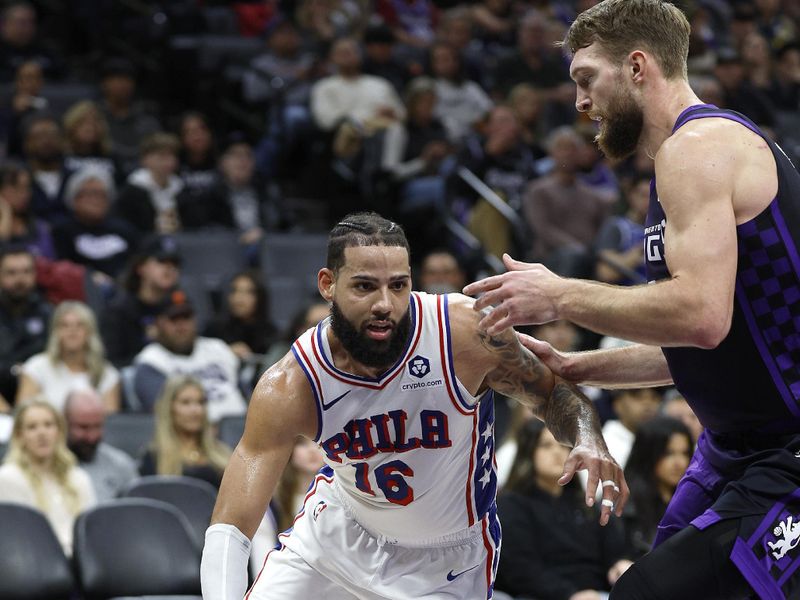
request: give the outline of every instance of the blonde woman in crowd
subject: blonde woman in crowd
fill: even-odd
[[[206,395],[200,382],[187,374],[169,377],[155,406],[155,432],[152,444],[140,461],[140,475],[182,475],[205,480],[218,488],[231,453],[231,449],[215,438],[213,429],[208,419]]]
[[[101,168],[107,171],[110,177],[116,179],[118,175],[116,166],[112,156],[112,141],[108,122],[95,102],[84,100],[74,104],[68,109],[63,118],[63,124],[66,141],[66,151],[65,165],[71,170],[76,171],[89,166]]]
[[[278,533],[288,530],[292,526],[296,515],[302,507],[305,496],[315,476],[324,464],[322,452],[315,442],[299,436],[295,441],[291,457],[281,476],[272,502],[253,539],[250,561],[250,570],[254,578],[262,568],[267,553],[276,545]]]
[[[9,449],[4,462],[0,469],[0,501],[23,504],[41,511],[47,519],[67,555],[71,555],[74,521],[79,514],[95,504],[95,495],[88,475],[76,465],[76,459],[66,446],[64,421],[62,415],[44,398],[36,397],[19,404],[16,411]]]
[[[73,390],[91,388],[96,390],[102,395],[107,412],[117,412],[120,407],[120,383],[118,371],[106,360],[104,346],[99,336],[96,319],[91,309],[80,301],[65,301],[58,305],[53,315],[48,342],[45,352],[34,355],[23,364],[17,394],[17,402],[41,393],[57,410],[62,411],[67,395]]]

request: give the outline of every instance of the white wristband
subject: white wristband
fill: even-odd
[[[248,563],[251,544],[250,540],[234,525],[218,523],[210,526],[206,532],[201,564],[201,580],[203,600],[242,600],[247,590]]]

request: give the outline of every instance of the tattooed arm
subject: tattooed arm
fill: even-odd
[[[607,522],[611,511],[607,501],[614,502],[618,516],[628,497],[628,490],[620,467],[610,455],[603,438],[598,414],[593,404],[574,385],[556,376],[533,354],[521,344],[511,328],[493,336],[480,329],[478,323],[481,315],[470,309],[472,319],[464,309],[470,306],[470,301],[451,295],[450,305],[451,329],[457,362],[461,367],[459,377],[465,385],[461,373],[474,385],[479,375],[483,375],[476,391],[489,387],[531,407],[535,415],[543,421],[558,441],[573,448],[566,463],[559,483],[566,484],[578,470],[586,469],[590,472],[585,501],[591,506],[594,502],[595,491],[600,482],[614,482],[618,489],[609,484],[603,487],[602,525]]]

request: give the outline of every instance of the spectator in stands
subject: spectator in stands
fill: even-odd
[[[504,525],[503,551],[500,556],[496,588],[515,596],[535,598],[539,600],[601,600],[616,580],[631,564],[626,555],[624,532],[618,520],[612,520],[603,528],[597,523],[597,508],[588,509],[585,505],[583,489],[575,478],[563,487],[558,483],[570,449],[559,444],[540,420],[531,418],[519,431],[517,455],[504,491],[498,498],[498,513]]]
[[[411,81],[405,95],[405,101],[408,118],[406,123],[396,122],[389,126],[385,132],[381,162],[382,171],[390,176],[392,187],[398,189],[399,200],[397,204],[398,218],[410,232],[416,242],[413,247],[423,250],[441,241],[440,216],[446,209],[446,180],[444,172],[448,156],[452,155],[452,147],[448,140],[448,133],[440,119],[434,116],[434,108],[436,104],[436,84],[430,77],[419,77]],[[423,230],[427,236],[420,235]]]
[[[187,202],[194,204],[214,205],[219,203],[219,198],[215,195],[218,186],[217,161],[217,146],[208,119],[204,114],[196,111],[191,111],[184,114],[181,118],[179,127],[180,149],[179,160],[180,164],[178,173],[183,182]]]
[[[96,103],[89,100],[83,100],[70,107],[63,116],[63,124],[66,140],[66,154],[65,165],[72,171],[77,171],[88,166],[104,169],[115,183],[121,179],[121,173],[116,161],[113,157],[113,147],[108,122]]]
[[[204,335],[223,340],[240,360],[250,360],[254,354],[261,355],[265,354],[277,335],[277,330],[270,320],[269,299],[266,287],[257,271],[247,270],[238,273],[232,278],[226,291],[225,302],[222,313],[207,326]]]
[[[117,199],[116,208],[118,215],[134,226],[142,233],[155,232],[161,234],[168,234],[180,230],[186,217],[191,206],[181,199],[186,185],[177,174],[180,143],[175,135],[164,133],[155,133],[145,139],[141,146],[141,167],[130,174]]]
[[[241,233],[240,240],[242,244],[253,247],[253,251],[257,251],[257,244],[262,238],[265,231],[273,230],[280,227],[282,218],[279,208],[268,194],[264,183],[256,172],[255,158],[252,146],[241,135],[232,135],[220,159],[217,196],[221,199],[213,212],[216,224],[233,227]]]
[[[717,62],[714,71],[714,76],[722,86],[724,107],[744,114],[752,120],[761,128],[772,129],[775,123],[773,106],[766,94],[755,87],[745,77],[745,71],[741,56],[736,50],[729,48],[721,48],[717,54]]]
[[[616,418],[607,420],[603,427],[603,435],[611,454],[621,467],[625,468],[637,432],[643,424],[653,419],[657,415],[661,402],[661,398],[658,391],[652,388],[643,388],[639,389],[629,389],[613,390],[611,396],[611,406]]]
[[[465,271],[456,256],[449,250],[438,248],[425,255],[421,262],[419,272],[419,280],[417,289],[430,293],[442,294],[455,292],[460,293],[467,281]]]
[[[513,48],[515,36],[515,21],[514,6],[511,0],[483,0],[474,4],[472,8],[472,18],[474,22],[475,37],[481,40],[484,46],[488,48],[497,46],[507,49]]]
[[[741,49],[741,56],[747,82],[760,91],[767,94],[772,83],[772,75],[773,71],[771,50],[767,39],[759,33],[755,32],[747,35],[743,41]]]
[[[61,76],[61,65],[53,53],[44,47],[39,41],[36,11],[31,3],[26,1],[14,0],[5,4],[0,16],[0,82],[6,83],[12,81],[15,72],[23,62],[36,61],[43,69],[48,78]]]
[[[52,234],[58,257],[80,264],[114,277],[120,274],[138,245],[138,233],[124,221],[110,215],[111,204],[115,193],[113,180],[107,169],[97,165],[88,164],[72,175],[65,191],[65,203],[71,212],[69,216],[53,228]]]
[[[533,155],[537,160],[545,157],[544,142],[545,131],[543,118],[544,100],[543,93],[531,84],[525,83],[519,83],[511,89],[508,96],[508,102],[514,111],[520,126],[522,140],[528,147]]]
[[[55,257],[55,250],[49,224],[33,215],[30,209],[31,197],[31,178],[29,172],[20,164],[8,161],[0,166],[0,243],[25,246],[32,254],[51,259]]]
[[[9,99],[3,99],[0,111],[0,121],[3,133],[2,138],[6,144],[6,156],[23,157],[22,123],[33,113],[47,109],[49,105],[48,100],[41,95],[44,79],[41,65],[35,61],[26,61],[19,65],[14,76],[14,88]]]
[[[517,37],[517,51],[500,60],[494,72],[492,89],[505,97],[511,88],[520,83],[529,83],[544,91],[548,100],[562,98],[568,93],[574,103],[574,85],[568,84],[568,72],[560,58],[560,52],[548,45],[548,32],[549,24],[547,18],[539,12],[531,11],[518,22]]]
[[[800,111],[800,46],[796,43],[790,43],[776,51],[774,75],[769,95],[777,109],[783,111]]]
[[[311,440],[298,436],[288,463],[282,473],[270,506],[254,536],[250,556],[250,570],[256,576],[263,566],[265,557],[275,546],[278,540],[277,534],[290,529],[295,518],[302,507],[307,492],[317,473],[324,464],[323,455],[318,446]]]
[[[0,250],[0,412],[8,412],[16,397],[17,387],[17,379],[22,363],[35,354],[44,350],[47,340],[47,328],[52,308],[37,292],[34,256],[22,246],[9,246]]]
[[[548,138],[547,149],[554,167],[551,173],[533,182],[527,187],[523,203],[523,211],[528,225],[533,232],[534,242],[531,250],[534,258],[547,264],[553,270],[563,275],[576,277],[587,276],[591,271],[590,246],[611,210],[612,203],[606,195],[596,191],[578,179],[578,156],[584,141],[572,127],[564,126],[553,131]]]
[[[146,346],[134,359],[135,368],[134,385],[138,399],[147,410],[151,410],[162,391],[166,379],[176,374],[189,374],[197,378],[202,384],[208,400],[208,419],[214,424],[226,415],[243,415],[246,411],[246,404],[238,386],[239,359],[223,340],[198,336],[194,308],[185,294],[177,289],[168,295],[156,317],[156,341]]]
[[[361,52],[355,39],[347,37],[336,40],[331,49],[330,59],[336,70],[336,74],[323,78],[314,84],[311,91],[311,112],[317,126],[324,131],[333,131],[346,120],[359,128],[376,129],[385,127],[388,123],[405,118],[405,110],[401,101],[390,82],[381,78],[363,74],[361,70],[362,63]]]
[[[754,4],[757,10],[757,18],[756,22],[758,29],[765,37],[773,47],[779,47],[784,44],[797,40],[798,27],[796,23],[786,14],[782,6],[784,3],[779,0],[755,0]]]
[[[461,143],[467,135],[474,132],[474,126],[485,118],[493,106],[492,101],[477,83],[466,78],[461,57],[456,48],[442,42],[438,42],[430,47],[430,58],[431,74],[435,80],[436,103],[433,114],[446,126],[451,142]]]
[[[153,441],[140,462],[139,471],[141,475],[181,475],[204,480],[218,488],[231,453],[230,449],[215,438],[209,419],[209,407],[206,393],[202,383],[191,376],[175,374],[166,380],[155,406],[155,429]]]
[[[598,257],[595,267],[595,276],[597,280],[620,285],[631,285],[646,282],[645,276],[643,247],[644,241],[644,226],[650,200],[650,175],[640,174],[634,179],[625,195],[626,210],[624,214],[608,217],[601,227],[594,243],[594,247]],[[619,265],[637,274],[639,278],[633,279],[613,266]]]
[[[155,236],[145,240],[138,252],[131,260],[123,278],[122,289],[110,302],[101,315],[101,331],[109,359],[119,367],[127,366],[144,346],[156,338],[155,317],[166,296],[176,287],[179,279],[181,258],[175,240],[166,236]]]
[[[64,159],[65,141],[62,129],[57,119],[45,113],[37,113],[30,116],[23,124],[23,148],[28,167],[32,177],[33,188],[32,209],[37,216],[53,223],[66,214],[66,208],[63,202],[63,195],[70,172],[67,168]]]
[[[436,39],[454,48],[461,58],[466,78],[476,82],[485,88],[488,65],[492,62],[493,56],[486,56],[492,53],[492,49],[485,46],[480,40],[473,36],[473,13],[471,7],[467,5],[458,5],[444,12],[440,20]]]
[[[625,477],[632,492],[623,516],[629,546],[636,557],[641,556],[650,550],[658,529],[663,526],[669,528],[669,523],[659,524],[678,483],[686,471],[694,447],[689,430],[681,421],[667,417],[657,417],[639,428],[625,468]]]
[[[66,442],[69,449],[77,458],[79,465],[89,476],[98,502],[111,500],[119,496],[138,475],[137,466],[133,459],[123,451],[103,441],[106,408],[102,398],[97,392],[91,389],[70,391],[64,406],[64,414],[66,422]]]
[[[537,176],[534,156],[521,137],[521,130],[514,111],[508,106],[498,105],[491,110],[485,128],[485,134],[482,138],[474,136],[467,140],[458,158],[459,164],[471,171],[513,208],[518,209],[522,201],[522,194],[528,182]],[[499,257],[502,253],[510,251],[514,242],[512,228],[506,219],[474,190],[454,176],[450,177],[454,195],[454,211],[465,220],[473,234],[479,239],[486,251]]]
[[[89,307],[78,301],[65,301],[58,305],[53,314],[46,350],[29,358],[22,366],[17,396],[17,403],[33,396],[42,396],[61,412],[70,392],[77,389],[94,389],[101,393],[107,412],[117,412],[120,408],[120,386],[119,373],[106,359],[103,345],[98,334],[95,316]]]
[[[403,60],[396,55],[397,41],[391,29],[381,22],[380,24],[371,25],[365,30],[363,38],[364,52],[363,73],[381,78],[390,82],[398,93],[402,93],[411,76],[411,69],[422,69],[418,62],[413,62],[409,65],[409,60]]]
[[[64,551],[69,557],[72,553],[73,525],[78,515],[95,504],[95,496],[89,476],[76,465],[75,457],[68,450],[65,443],[65,428],[63,416],[46,400],[34,398],[17,407],[10,446],[0,471],[0,501],[19,503],[41,511],[49,522]]]
[[[355,0],[301,0],[296,3],[295,21],[299,26],[304,35],[311,36],[318,47],[326,47],[339,37],[346,36],[359,36],[369,16],[369,4]]]
[[[289,19],[277,15],[270,23],[265,33],[266,47],[264,52],[253,59],[244,74],[242,81],[244,99],[250,103],[259,103],[266,102],[298,107],[307,106],[310,96],[311,82],[317,60],[314,54],[303,47],[303,41],[295,24]]]
[[[125,59],[109,57],[101,67],[101,89],[103,98],[100,107],[109,125],[114,155],[119,160],[123,172],[128,173],[136,167],[140,145],[145,138],[161,130],[161,126],[155,116],[151,114],[140,104],[135,104],[136,84],[136,74],[134,66]]]
[[[410,48],[428,48],[434,40],[438,17],[438,10],[433,0],[377,0],[375,7],[376,13],[390,29],[399,43]]]
[[[671,388],[665,393],[660,412],[661,415],[679,420],[689,429],[692,439],[692,448],[694,449],[703,430],[703,427],[696,415],[689,405],[685,398],[676,388]]]

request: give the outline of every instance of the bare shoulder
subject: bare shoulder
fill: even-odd
[[[660,170],[680,169],[699,172],[706,171],[734,171],[743,167],[743,162],[752,159],[758,151],[769,153],[769,148],[763,138],[739,123],[726,118],[704,118],[690,121],[680,128],[663,143],[656,156],[656,168],[658,176]]]
[[[267,436],[293,437],[303,435],[313,439],[317,429],[317,415],[314,398],[308,380],[291,352],[288,352],[285,356],[266,371],[260,379],[251,397],[246,424],[245,435],[251,442],[258,444]]]

